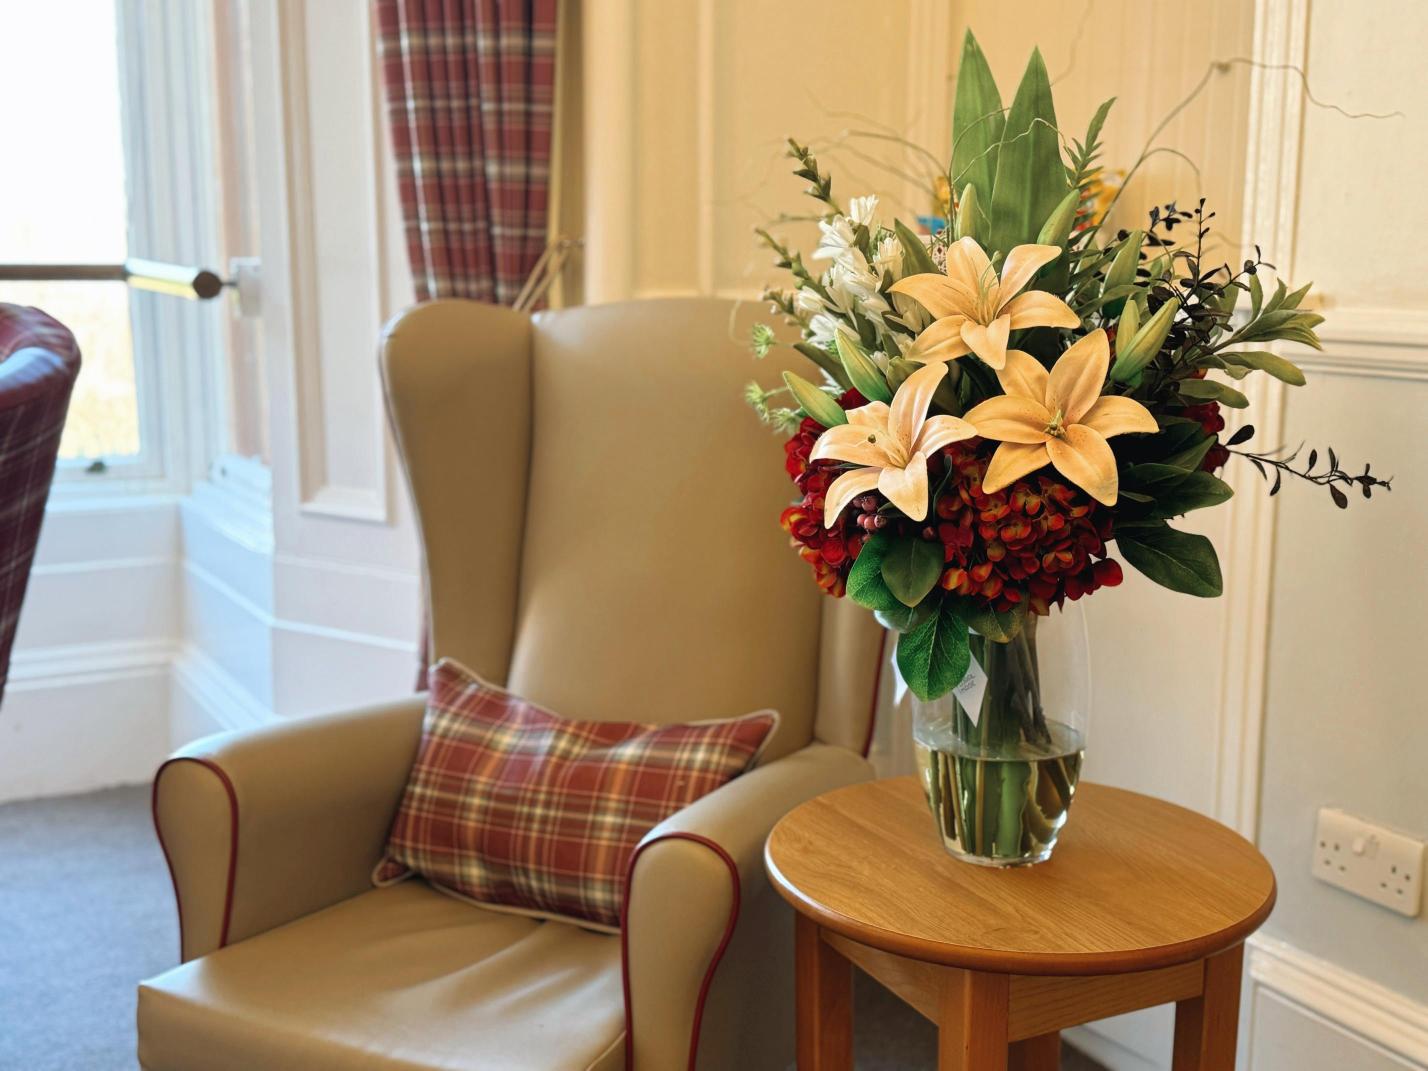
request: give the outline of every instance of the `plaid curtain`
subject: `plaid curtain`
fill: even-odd
[[[545,246],[554,90],[557,0],[375,0],[380,36],[380,52],[410,260],[419,301],[454,296],[511,305]]]
[[[0,302],[0,697],[4,690],[15,632],[49,493],[70,396],[80,365],[80,353],[69,330],[37,309]]]

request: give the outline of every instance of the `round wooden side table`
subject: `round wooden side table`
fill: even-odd
[[[942,849],[918,782],[907,777],[851,785],[806,802],[777,823],[766,844],[765,863],[773,884],[796,910],[797,1046],[799,1071],[850,1071],[852,1064],[852,965],[861,968],[938,1026],[940,1071],[1051,1071],[1059,1066],[1060,1029],[1167,1002],[1175,1002],[1174,1071],[1219,1071],[1234,1068],[1243,942],[1269,915],[1276,896],[1271,866],[1249,842],[1217,822],[1164,801],[1097,784],[1083,783],[1051,861],[1025,868],[989,869],[954,860]]]

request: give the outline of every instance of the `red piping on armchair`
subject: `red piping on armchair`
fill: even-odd
[[[709,838],[689,832],[675,831],[654,838],[640,844],[632,855],[627,872],[624,898],[621,914],[621,949],[626,1038],[625,1063],[626,1071],[634,1070],[634,1045],[633,1016],[630,987],[628,936],[629,932],[628,918],[636,863],[645,849],[664,840],[683,839],[702,845],[715,853],[728,869],[731,880],[731,905],[724,933],[710,960],[698,993],[692,1025],[687,1071],[696,1071],[699,1037],[706,1000],[717,968],[733,936],[741,905],[741,888],[737,863],[723,847]]]
[[[180,762],[192,762],[212,772],[222,784],[228,798],[230,814],[230,840],[224,904],[218,948],[226,947],[228,940],[234,897],[238,843],[239,815],[236,791],[230,778],[222,768],[209,759],[184,756],[167,759],[154,774],[151,795],[151,810],[154,828],[170,874],[178,915],[180,939],[180,960],[183,960],[184,940],[184,913],[178,879],[164,837],[158,814],[158,793],[160,780],[164,772],[170,765]]]

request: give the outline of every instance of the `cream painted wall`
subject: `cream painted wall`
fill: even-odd
[[[1422,768],[1428,753],[1428,726],[1420,672],[1422,608],[1428,600],[1428,568],[1420,535],[1428,526],[1428,462],[1418,438],[1428,423],[1428,281],[1416,240],[1428,223],[1420,179],[1428,160],[1428,93],[1420,60],[1428,44],[1428,7],[1408,1],[1361,5],[1315,2],[1308,7],[1307,73],[1314,96],[1353,112],[1404,112],[1394,119],[1351,119],[1330,109],[1306,107],[1302,131],[1293,264],[1295,277],[1315,280],[1326,300],[1328,355],[1311,363],[1307,388],[1286,393],[1284,442],[1332,443],[1351,465],[1368,460],[1395,478],[1395,493],[1337,514],[1320,493],[1283,494],[1277,498],[1259,840],[1280,876],[1280,901],[1265,931],[1327,961],[1394,990],[1417,1005],[1406,1014],[1416,1033],[1398,1053],[1428,1067],[1428,918],[1405,919],[1317,882],[1309,877],[1311,838],[1317,807],[1334,805],[1428,838],[1428,787]],[[1348,1067],[1334,1053],[1347,1050],[1343,1035],[1305,1043],[1301,1023],[1263,998],[1255,1000],[1258,1069]],[[1378,1066],[1360,1044],[1357,1066]]]
[[[1151,204],[1206,196],[1217,211],[1224,257],[1239,259],[1244,223],[1293,279],[1315,279],[1334,308],[1326,354],[1310,362],[1311,385],[1280,408],[1281,393],[1267,388],[1257,425],[1290,438],[1334,429],[1334,446],[1399,473],[1398,493],[1339,515],[1321,491],[1295,487],[1268,501],[1252,472],[1239,474],[1235,505],[1194,518],[1221,550],[1229,596],[1198,602],[1134,578],[1088,602],[1097,693],[1088,775],[1154,793],[1209,813],[1259,839],[1281,873],[1282,899],[1269,931],[1289,943],[1266,942],[1252,951],[1242,1053],[1257,1069],[1358,1067],[1399,1065],[1428,1046],[1426,922],[1402,920],[1309,880],[1306,852],[1316,806],[1328,802],[1427,834],[1428,800],[1411,763],[1428,753],[1416,716],[1420,690],[1405,674],[1427,573],[1415,541],[1426,520],[1411,490],[1424,476],[1402,430],[1424,425],[1428,287],[1403,234],[1424,222],[1417,176],[1428,159],[1422,74],[1414,66],[1428,44],[1428,9],[1414,2],[1351,4],[1337,0],[1214,0],[1196,5],[1026,0],[759,3],[755,0],[598,0],[585,6],[587,275],[590,300],[689,292],[751,297],[775,275],[748,231],[779,212],[807,212],[781,153],[785,133],[815,144],[841,195],[876,190],[903,212],[918,186],[869,162],[864,153],[904,169],[918,158],[843,132],[889,128],[943,156],[948,148],[949,91],[966,26],[976,30],[1008,100],[1031,44],[1040,44],[1056,85],[1059,121],[1076,137],[1101,99],[1120,97],[1106,130],[1106,165],[1129,168],[1155,127],[1205,80],[1205,90],[1168,124],[1158,141],[1190,156],[1155,155],[1126,194],[1115,221],[1132,226]],[[1168,1014],[1113,1021],[1074,1037],[1116,1069],[1168,1066]],[[1248,61],[1306,64],[1316,97],[1353,109],[1417,112],[1393,123],[1356,122],[1303,103],[1298,75],[1250,68]]]

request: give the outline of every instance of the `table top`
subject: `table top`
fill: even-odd
[[[957,861],[942,848],[920,786],[912,776],[845,786],[802,804],[776,824],[766,844],[765,863],[774,886],[794,908],[826,928],[865,945],[910,958],[978,970],[1031,975],[1089,975],[1155,969],[1198,959],[1241,942],[1269,916],[1277,893],[1272,869],[1255,847],[1232,830],[1196,812],[1129,791],[1082,782],[1051,860],[1034,866],[994,869]]]

